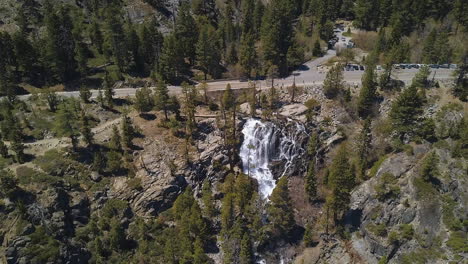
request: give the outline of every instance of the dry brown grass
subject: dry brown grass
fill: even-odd
[[[353,33],[353,38],[352,38],[357,47],[360,48],[365,51],[371,51],[374,47],[377,40],[378,36],[377,32],[369,31],[359,31],[358,33],[354,34]]]

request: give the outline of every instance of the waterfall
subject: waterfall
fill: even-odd
[[[304,126],[296,122],[290,121],[281,129],[271,122],[264,122],[252,118],[247,120],[243,128],[242,132],[244,136],[244,140],[240,150],[240,156],[242,160],[244,173],[257,180],[259,187],[259,192],[262,198],[267,199],[272,192],[276,184],[275,178],[269,166],[271,161],[284,161],[284,168],[279,176],[280,177],[287,173],[294,164],[294,160],[304,152],[301,144],[306,133]]]

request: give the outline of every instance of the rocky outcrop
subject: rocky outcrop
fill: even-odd
[[[448,150],[438,150],[440,176],[435,183],[426,183],[421,180],[419,174],[419,168],[423,154],[415,156],[410,156],[405,153],[398,153],[390,156],[384,161],[374,177],[360,185],[352,192],[350,209],[346,217],[346,226],[349,231],[354,232],[352,236],[352,248],[368,263],[377,263],[382,257],[386,257],[390,263],[401,263],[403,256],[413,252],[418,252],[423,248],[432,248],[442,251],[450,260],[454,255],[442,245],[437,244],[441,237],[446,236],[447,230],[444,224],[442,213],[444,206],[444,201],[443,197],[447,196],[459,202],[460,210],[466,210],[466,198],[467,184],[461,180],[463,172],[455,165],[457,161],[449,156]],[[425,153],[421,150],[428,150],[426,145],[419,145],[414,148],[416,153]]]
[[[142,144],[142,150],[136,153],[135,160],[136,172],[134,178],[124,177],[119,177],[114,180],[113,185],[109,193],[109,198],[114,198],[129,201],[131,208],[136,214],[143,215],[156,215],[170,207],[177,197],[184,189],[187,185],[191,185],[195,189],[201,186],[202,182],[206,177],[210,178],[223,176],[218,173],[223,165],[227,163],[228,159],[226,153],[223,152],[221,132],[215,128],[215,119],[199,122],[199,131],[195,138],[196,151],[190,152],[189,156],[190,162],[187,164],[184,152],[185,144],[183,140],[172,138],[180,142],[168,142],[164,139],[160,137],[147,137]]]

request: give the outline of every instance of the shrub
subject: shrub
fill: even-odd
[[[413,237],[414,233],[413,226],[410,224],[403,224],[401,225],[400,226],[400,234],[402,239],[411,240]]]
[[[397,233],[399,232],[393,231],[389,233],[388,238],[388,242],[391,244],[397,244],[399,242],[400,238],[399,234]]]
[[[446,244],[449,247],[454,251],[458,253],[467,253],[468,251],[468,242],[467,235],[465,232],[461,231],[456,231],[458,232],[452,232]]]
[[[380,167],[385,160],[386,160],[387,156],[385,155],[381,157],[376,161],[371,168],[369,174],[370,177],[374,177],[377,173]]]
[[[139,178],[132,178],[127,181],[128,188],[130,188],[132,190],[142,190],[141,179]]]
[[[386,225],[384,224],[376,224],[378,225],[373,224],[369,224],[367,227],[368,230],[374,234],[378,236],[383,237],[387,235]]]
[[[413,183],[416,188],[416,198],[420,200],[430,199],[434,199],[434,198],[438,193],[431,183],[425,181],[421,178],[418,177],[414,178]]]
[[[29,255],[32,263],[56,263],[58,260],[60,254],[59,245],[58,241],[47,235],[43,227],[40,226],[36,228],[35,232],[30,235],[31,243],[29,243],[27,248],[25,249],[26,255]]]
[[[375,189],[377,193],[377,198],[381,201],[392,198],[396,198],[400,193],[400,188],[395,184],[397,184],[397,180],[394,175],[393,175],[389,173],[384,173],[381,178],[381,179],[380,183],[375,186]]]

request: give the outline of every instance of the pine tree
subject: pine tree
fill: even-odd
[[[255,48],[255,40],[254,35],[252,32],[248,31],[242,35],[240,48],[239,55],[239,61],[245,75],[249,78],[251,77],[253,69],[254,70],[255,69],[256,65],[257,56]]]
[[[106,76],[103,83],[104,93],[104,100],[106,104],[107,107],[112,109],[113,107],[114,102],[113,101],[113,97],[115,93],[111,83],[108,75],[106,71]]]
[[[140,53],[140,39],[134,27],[131,23],[128,23],[127,26],[126,33],[126,37],[127,47],[130,52],[131,57],[135,71],[140,72],[144,71],[143,70],[143,59]]]
[[[343,77],[343,67],[340,65],[334,65],[327,74],[324,83],[323,90],[324,88],[324,93],[327,98],[331,99],[335,98],[338,94],[342,92],[344,88]]]
[[[432,152],[426,156],[423,161],[423,163],[421,167],[421,171],[420,173],[422,178],[427,182],[429,182],[435,179],[436,179],[439,174],[438,166],[439,160],[435,152]]]
[[[322,55],[322,51],[320,43],[320,41],[321,40],[317,39],[314,44],[314,49],[313,47],[312,55],[316,57],[321,57]]]
[[[205,105],[208,105],[208,88],[209,88],[208,84],[204,81],[197,87],[199,87],[199,91],[200,89],[203,93],[203,97],[204,101],[203,99]]]
[[[122,152],[122,148],[120,132],[117,126],[115,125],[114,124],[112,131],[112,135],[109,144],[109,148],[116,151],[121,152]]]
[[[245,232],[242,237],[242,239],[240,247],[240,251],[239,255],[240,261],[241,264],[250,264],[254,263],[253,260],[253,255],[251,242],[250,235],[246,232]]]
[[[98,88],[98,94],[96,99],[100,106],[103,107],[104,107],[105,103],[103,102],[105,101],[104,98],[101,88]]]
[[[141,115],[141,113],[145,113],[150,111],[153,109],[154,103],[151,90],[145,85],[143,88],[137,90],[135,94],[135,102],[134,107]]]
[[[195,241],[194,245],[193,264],[203,264],[208,263],[210,259],[209,258],[205,253],[203,248],[203,244],[199,237]]]
[[[123,28],[123,24],[121,20],[121,12],[120,8],[116,5],[112,5],[106,8],[105,15],[106,31],[105,41],[105,45],[104,45],[107,49],[107,53],[113,57],[114,62],[117,66],[120,72],[125,72],[127,64],[128,58],[128,51],[127,42],[123,40],[125,40],[125,33]]]
[[[187,67],[185,64],[184,58],[177,45],[176,36],[173,34],[165,36],[162,48],[161,55],[159,62],[159,67],[158,71],[161,75],[166,81],[173,81],[180,77],[181,74],[186,71]]]
[[[75,43],[72,33],[73,27],[72,19],[70,16],[68,7],[62,6],[57,10],[50,8],[46,8],[45,17],[45,24],[47,36],[46,39],[45,51],[47,58],[47,62],[50,63],[51,69],[57,76],[60,81],[64,82],[70,80],[75,73],[76,65],[76,61],[74,57]]]
[[[417,124],[419,117],[422,113],[422,107],[424,98],[418,93],[418,89],[415,85],[411,85],[403,91],[393,103],[389,113],[389,117],[392,123],[393,128],[395,131],[398,138],[402,139],[405,134],[414,134],[415,128]]]
[[[317,181],[315,173],[315,158],[310,161],[306,176],[305,183],[305,189],[310,201],[313,201],[317,196]]]
[[[103,44],[104,40],[103,37],[101,29],[100,31],[100,26],[96,18],[95,18],[91,24],[90,28],[89,29],[89,35],[93,45],[94,45],[98,52],[98,53],[102,54],[103,52]]]
[[[84,140],[84,141],[88,146],[92,146],[93,142],[93,133],[91,130],[91,128],[89,122],[89,118],[84,110],[82,110],[80,116],[81,125],[80,128],[80,132]]]
[[[59,99],[56,93],[48,89],[48,90],[44,91],[46,92],[42,95],[44,96],[47,103],[48,107],[51,112],[55,112],[56,111],[59,104]]]
[[[188,58],[191,65],[193,65],[196,57],[196,48],[194,44],[197,43],[199,33],[198,31],[197,24],[194,19],[190,13],[190,7],[188,3],[183,3],[179,9],[178,15],[176,19],[175,32],[175,36],[177,40],[177,45],[180,47],[178,51],[182,53],[183,58]]]
[[[368,166],[368,158],[371,148],[372,139],[371,126],[371,122],[372,122],[370,118],[367,118],[364,122],[363,127],[358,137],[357,146],[358,168],[358,175],[357,175],[359,179],[364,180],[365,178],[365,172]]]
[[[207,218],[211,218],[215,216],[216,210],[214,204],[213,195],[211,189],[211,185],[209,181],[205,179],[205,181],[202,188],[202,199],[204,207],[204,213]]]
[[[76,150],[79,133],[77,125],[77,119],[74,112],[72,108],[71,102],[63,102],[59,107],[56,117],[54,129],[58,136],[64,137],[68,137],[71,139],[73,150]]]
[[[184,82],[183,84],[182,82],[182,91],[184,95],[184,106],[183,111],[185,114],[187,119],[186,124],[186,128],[188,133],[187,136],[187,140],[190,138],[196,126],[195,114],[196,112],[196,103],[198,92],[195,87]]]
[[[9,154],[8,153],[8,148],[5,144],[3,140],[0,140],[0,156],[4,158],[7,158]]]
[[[361,118],[367,118],[372,112],[372,107],[376,97],[377,84],[375,80],[375,66],[373,63],[369,63],[364,74],[362,78],[362,85],[357,103],[357,107],[358,113]]]
[[[154,103],[157,110],[162,110],[164,113],[166,122],[168,119],[168,111],[170,107],[170,98],[168,92],[167,84],[163,81],[161,77],[159,77],[157,83],[155,94],[155,101]]]
[[[135,130],[132,123],[130,118],[125,114],[124,115],[122,118],[122,146],[128,149],[129,148],[133,145],[132,142],[132,141],[135,136]]]
[[[287,65],[290,70],[300,65],[304,62],[304,52],[302,48],[301,49],[295,38],[293,38],[287,52]]]
[[[313,232],[312,227],[310,223],[307,223],[306,225],[304,234],[303,239],[305,246],[308,247],[312,246],[314,241],[313,240]]]
[[[276,231],[278,236],[286,235],[293,229],[295,224],[294,217],[293,208],[289,194],[288,185],[288,179],[285,177],[281,177],[272,193],[270,197],[270,203],[267,209],[269,219],[274,230]]]
[[[111,221],[110,225],[111,227],[109,233],[109,241],[111,248],[117,251],[119,251],[124,248],[124,246],[126,242],[125,236],[125,232],[122,226],[119,221],[115,219]]]
[[[12,139],[11,144],[11,149],[15,154],[15,158],[16,162],[20,163],[24,163],[25,161],[26,156],[24,152],[25,147],[22,141],[22,139],[21,135],[17,134],[15,134]]]
[[[329,180],[329,184],[332,192],[331,195],[330,206],[334,216],[335,223],[339,220],[340,216],[345,212],[348,206],[350,199],[350,195],[351,191],[355,184],[355,177],[354,172],[350,163],[349,164],[348,156],[349,154],[345,145],[341,145],[338,152],[334,158],[330,168]]]
[[[200,67],[204,74],[204,79],[207,80],[207,74],[214,76],[219,65],[220,60],[220,56],[218,53],[218,49],[217,45],[216,36],[214,29],[210,24],[206,23],[201,26],[200,33],[198,40],[196,44],[196,59]]]
[[[80,97],[83,102],[83,103],[87,104],[90,103],[90,99],[92,95],[92,94],[89,88],[85,86],[81,86],[81,87],[79,91]]]

